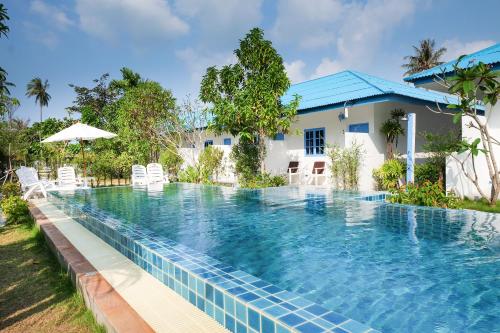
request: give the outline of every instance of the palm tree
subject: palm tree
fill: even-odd
[[[401,109],[395,109],[391,111],[391,118],[387,120],[381,125],[380,132],[385,136],[387,145],[386,148],[387,159],[394,159],[394,143],[397,148],[398,140],[399,136],[405,133],[404,129],[400,122],[400,120],[404,117],[406,113]]]
[[[6,38],[9,31],[9,28],[4,22],[10,19],[8,15],[7,14],[7,10],[4,6],[4,5],[0,3],[0,38],[3,34]]]
[[[43,82],[41,81],[43,80],[37,77],[30,81],[27,85],[27,89],[26,96],[31,97],[35,96],[35,103],[40,105],[40,122],[44,121],[43,120],[42,113],[42,109],[44,106],[48,106],[48,102],[50,101],[51,97],[47,91],[49,87],[48,79]]]
[[[439,59],[443,56],[447,49],[443,47],[435,50],[435,41],[432,39],[426,39],[420,41],[419,47],[413,46],[415,53],[414,55],[404,57],[405,60],[408,60],[408,63],[402,65],[402,67],[407,69],[404,75],[409,75],[413,74],[435,67],[444,63]]]

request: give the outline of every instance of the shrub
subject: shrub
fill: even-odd
[[[203,183],[212,183],[214,175],[216,177],[221,168],[222,164],[223,152],[221,149],[211,146],[208,146],[201,152],[198,160],[200,177]]]
[[[5,183],[1,188],[1,190],[2,198],[6,198],[12,196],[21,196],[21,189],[19,183],[9,182],[7,183]]]
[[[405,176],[406,172],[406,168],[405,163],[395,159],[391,159],[384,162],[384,163],[380,168],[373,171],[373,176],[377,183],[377,188],[380,190],[388,190],[395,189],[399,188],[399,179]]]
[[[241,180],[240,185],[246,188],[258,188],[273,187],[277,187],[282,186],[286,184],[286,180],[284,176],[273,176],[267,173],[258,173],[253,177],[249,179],[245,179]]]
[[[170,177],[177,177],[183,162],[182,158],[175,147],[169,147],[160,153],[159,162],[164,168],[168,173]]]
[[[409,184],[398,189],[391,190],[392,195],[388,200],[393,203],[410,204],[424,206],[430,206],[446,208],[459,208],[459,199],[452,193],[446,193],[438,183],[432,183],[427,181],[420,185]]]
[[[198,168],[194,166],[188,166],[186,169],[179,172],[179,180],[180,182],[199,183],[200,181],[200,173]]]
[[[242,183],[252,180],[258,175],[260,166],[259,161],[259,150],[258,145],[250,141],[242,139],[237,144],[233,146],[230,158],[235,162],[235,171],[239,178]]]
[[[335,145],[331,147],[328,153],[331,163],[330,169],[335,187],[344,189],[345,190],[357,190],[359,181],[359,171],[363,153],[360,145],[354,142],[351,147],[343,149]]]
[[[419,184],[423,184],[427,181],[434,183],[438,183],[440,180],[441,170],[441,166],[433,162],[425,162],[427,163],[419,164],[415,165],[415,183]]]
[[[6,222],[10,224],[18,224],[25,223],[27,224],[32,222],[32,220],[28,206],[28,203],[19,196],[10,196],[3,199],[0,204],[3,212],[6,217]]]

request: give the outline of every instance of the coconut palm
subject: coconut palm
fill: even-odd
[[[435,41],[431,39],[420,40],[420,46],[413,46],[415,53],[414,55],[404,57],[405,60],[409,61],[401,66],[407,70],[404,75],[409,75],[414,74],[433,67],[443,64],[440,60],[446,51],[446,48],[443,47],[438,49],[435,48]]]
[[[30,81],[27,85],[27,89],[26,94],[27,97],[31,97],[35,96],[35,103],[40,105],[40,122],[43,122],[42,109],[44,106],[48,106],[48,102],[50,101],[51,97],[47,91],[49,87],[48,79],[43,82],[40,78],[36,77]]]
[[[6,38],[9,31],[9,27],[4,22],[10,19],[8,15],[7,14],[7,10],[4,6],[4,5],[0,3],[0,38],[3,34]]]

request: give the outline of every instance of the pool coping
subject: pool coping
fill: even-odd
[[[164,285],[156,286],[155,293],[161,293],[161,297],[170,297],[169,302],[180,308],[172,310],[172,306],[164,306],[166,311],[173,312],[179,319],[171,322],[167,328],[164,322],[152,320],[152,315],[147,318],[140,315],[144,313],[143,309],[137,309],[137,305],[128,293],[121,295],[124,289],[118,285],[116,279],[107,279],[113,271],[122,270],[119,274],[124,275],[123,270],[127,268],[126,265],[120,265],[119,260],[129,260],[78,223],[44,200],[32,200],[30,204],[30,211],[41,231],[49,247],[70,277],[73,283],[81,293],[87,306],[94,314],[98,322],[106,327],[107,332],[153,332],[158,331],[181,332],[228,332],[224,328],[173,292],[164,294],[165,291],[171,291]],[[105,252],[107,257],[111,256],[112,263],[101,255],[93,257],[91,253],[74,242],[75,237],[84,236],[85,242],[90,243],[94,237],[95,244],[86,244]],[[102,266],[103,259],[114,267],[104,270],[98,268]],[[59,217],[47,210],[46,206],[51,206],[61,214]],[[149,289],[136,296],[147,298]],[[76,226],[79,233],[67,233]],[[80,250],[91,256],[87,258]],[[129,265],[137,266],[130,261]],[[83,231],[89,234],[81,235]],[[73,238],[73,244],[68,237]],[[69,226],[61,229],[62,225]],[[166,290],[159,290],[162,286]],[[139,267],[135,269],[142,271]]]
[[[379,332],[366,325],[320,306],[298,295],[279,288],[254,276],[226,265],[219,261],[163,237],[159,237],[147,229],[134,225],[125,225],[101,211],[92,211],[89,206],[68,203],[52,195],[52,204],[70,215],[75,214],[79,216],[77,221],[164,284],[233,332],[268,333],[310,332],[369,333]]]
[[[83,296],[85,303],[95,315],[97,321],[104,326],[108,332],[154,332],[153,330],[121,296],[116,291],[97,270],[75,247],[51,221],[37,206],[36,203],[30,203],[30,211],[46,241],[50,249],[56,256],[63,269],[67,272],[73,283]]]

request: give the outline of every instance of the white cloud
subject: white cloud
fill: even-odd
[[[356,2],[348,3],[337,0],[319,0],[313,7],[309,0],[294,0],[290,2],[281,0],[278,6],[277,18],[271,32],[278,42],[294,44],[303,49],[320,48],[336,53],[334,57],[324,57],[314,71],[312,77],[324,75],[351,68],[358,69],[369,68],[377,57],[383,54],[382,44],[387,36],[413,14],[415,10],[415,0],[369,0],[365,2]]]
[[[480,50],[490,46],[496,43],[495,41],[491,40],[480,40],[468,42],[463,42],[457,39],[450,39],[452,40],[447,40],[442,44],[447,50],[444,56],[444,60],[449,61],[457,58],[461,55],[469,54]]]
[[[296,60],[289,63],[285,62],[284,65],[288,76],[292,83],[296,83],[304,81],[307,79],[306,75],[304,71],[306,65],[304,61],[300,60]]]
[[[190,18],[193,24],[199,25],[200,36],[199,40],[200,44],[207,48],[227,47],[229,45],[233,45],[248,31],[253,27],[259,24],[262,18],[261,10],[262,0],[175,0],[175,7],[176,11]]]
[[[187,23],[173,13],[168,3],[163,0],[76,0],[76,10],[79,16],[81,28],[86,32],[100,38],[112,41],[132,39],[134,42],[141,43],[153,39],[170,39],[184,34],[189,31],[189,27]]]
[[[58,8],[54,6],[47,4],[41,0],[33,0],[30,4],[30,11],[40,15],[48,20],[49,23],[55,25],[59,29],[64,30],[73,25],[75,23],[69,18],[65,12]]]

